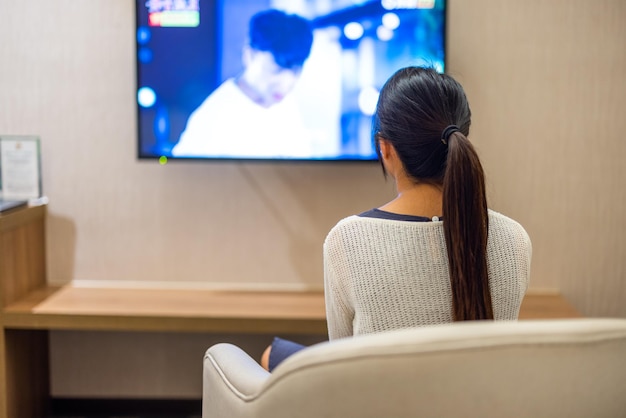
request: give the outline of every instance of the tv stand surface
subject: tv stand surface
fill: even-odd
[[[68,330],[160,332],[196,332],[258,334],[290,334],[325,335],[327,330],[323,292],[216,291],[197,289],[175,289],[91,288],[75,287],[71,284],[60,287],[45,287],[37,289],[5,307],[2,313],[4,329],[43,330]],[[531,291],[526,295],[520,311],[520,320],[577,317],[582,316],[558,293]]]
[[[49,402],[48,330],[163,332],[202,332],[282,335],[291,334],[326,335],[324,296],[322,292],[219,291],[200,289],[150,289],[77,287],[72,284],[58,287],[50,286],[46,283],[44,236],[46,207],[43,205],[19,209],[0,215],[0,323],[2,327],[0,334],[0,418],[18,417],[31,418],[44,416]],[[564,318],[581,316],[559,293],[531,292],[527,294],[522,305],[519,319]]]
[[[325,309],[322,292],[273,292],[217,291],[200,289],[118,288],[83,288],[70,285],[59,287],[44,287],[31,292],[23,298],[5,307],[3,313],[4,327],[12,329],[91,330],[238,333],[269,334],[326,334]]]

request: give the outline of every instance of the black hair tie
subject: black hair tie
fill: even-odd
[[[460,131],[459,127],[455,125],[449,125],[443,130],[441,140],[443,144],[447,145],[449,138],[452,134],[452,133]]]

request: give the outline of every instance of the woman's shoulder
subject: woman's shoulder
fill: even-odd
[[[495,223],[505,225],[514,228],[519,228],[523,229],[523,226],[519,222],[508,216],[494,210],[490,209],[489,208],[488,213],[490,223],[494,222]]]
[[[340,220],[333,226],[329,232],[329,235],[336,231],[346,228],[353,227],[354,225],[358,225],[363,223],[364,218],[358,215],[350,215]]]
[[[330,231],[330,233],[337,231],[348,229],[355,229],[364,228],[369,225],[393,225],[396,221],[401,220],[390,216],[383,212],[376,209],[372,209],[358,214],[348,216],[338,221]]]
[[[436,230],[440,227],[441,221],[435,222],[425,218],[412,216],[394,214],[374,209],[357,215],[352,215],[344,218],[337,222],[328,233],[325,240],[325,244],[359,240],[359,242],[370,241],[390,240],[393,241],[399,239],[406,234],[413,234],[423,232],[427,230]]]
[[[524,246],[531,247],[531,240],[525,228],[517,221],[503,214],[490,209],[488,212],[489,218],[489,233],[494,239],[508,241],[512,240]]]

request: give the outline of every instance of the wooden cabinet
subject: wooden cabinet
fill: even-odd
[[[0,214],[0,313],[0,418],[40,418],[46,415],[48,404],[49,390],[48,331],[42,330],[6,329],[4,311],[7,306],[46,284],[45,251],[45,223],[46,205],[18,209]]]

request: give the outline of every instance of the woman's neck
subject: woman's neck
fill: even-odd
[[[431,218],[435,216],[442,217],[442,191],[441,186],[427,183],[415,183],[409,179],[401,180],[396,179],[397,197],[379,208],[379,209],[394,213],[406,215],[421,216]]]

